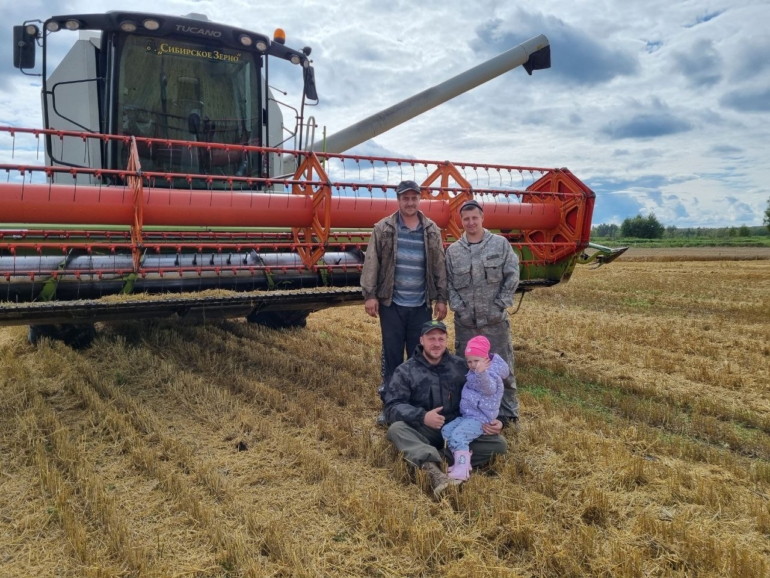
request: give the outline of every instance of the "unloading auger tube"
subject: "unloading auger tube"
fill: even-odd
[[[504,233],[521,258],[521,291],[567,281],[582,251],[588,246],[594,193],[566,169],[509,166],[291,151],[300,165],[293,178],[284,179],[148,172],[142,172],[136,147],[221,151],[228,154],[273,153],[278,149],[244,146],[0,127],[0,138],[12,138],[14,150],[34,150],[34,142],[46,133],[53,138],[121,139],[132,152],[126,170],[93,169],[31,165],[0,165],[9,177],[0,187],[0,325],[39,323],[88,323],[170,315],[202,315],[210,318],[252,315],[267,311],[306,312],[362,300],[358,284],[370,230],[377,220],[398,210],[394,186],[407,177],[422,183],[421,210],[438,224],[447,244],[462,234],[457,209],[467,199],[476,198],[485,208],[485,227]],[[122,184],[107,186],[75,184],[83,173],[96,180]],[[73,185],[50,184],[55,172],[72,175]],[[23,138],[33,141],[22,147],[16,141]]]
[[[439,84],[427,89],[329,136],[323,141],[315,142],[312,150],[339,153],[344,152],[448,101],[520,66],[524,66],[527,73],[531,75],[533,71],[551,68],[550,45],[546,36],[538,35],[482,63]]]

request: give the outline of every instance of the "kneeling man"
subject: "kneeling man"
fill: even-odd
[[[442,470],[444,440],[441,433],[442,426],[460,416],[461,392],[466,380],[467,368],[464,360],[447,351],[447,329],[442,322],[433,320],[424,324],[421,330],[420,343],[408,360],[397,368],[382,394],[385,416],[390,424],[387,437],[411,465],[427,471],[435,496],[439,495],[449,485],[450,480]],[[503,424],[499,419],[483,426],[484,435],[471,442],[472,459],[470,464],[474,467],[487,463],[495,454],[506,454],[508,444],[500,434]]]

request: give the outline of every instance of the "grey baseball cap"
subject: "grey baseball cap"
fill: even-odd
[[[396,188],[396,192],[397,196],[408,191],[413,191],[421,195],[421,190],[419,185],[415,181],[411,180],[404,180],[398,184]]]

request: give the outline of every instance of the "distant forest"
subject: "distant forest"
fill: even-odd
[[[648,239],[707,240],[711,239],[716,240],[733,241],[747,240],[752,237],[770,237],[770,229],[766,226],[749,226],[745,225],[715,228],[700,227],[680,228],[673,226],[664,226],[652,213],[646,217],[639,215],[635,217],[625,219],[621,225],[613,224],[602,224],[592,227],[591,234],[592,238],[615,239]]]

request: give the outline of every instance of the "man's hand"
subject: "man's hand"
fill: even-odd
[[[372,298],[365,301],[365,309],[367,314],[372,317],[378,317],[379,306],[379,302],[377,298]]]
[[[433,317],[438,321],[442,321],[446,317],[447,313],[447,307],[446,303],[442,303],[436,302],[433,313]]]
[[[428,427],[435,429],[441,429],[445,422],[445,417],[438,413],[443,409],[443,405],[427,412],[424,417],[424,424]]]
[[[482,428],[484,435],[499,435],[503,428],[503,425],[501,421],[497,419],[488,424],[482,424]]]

